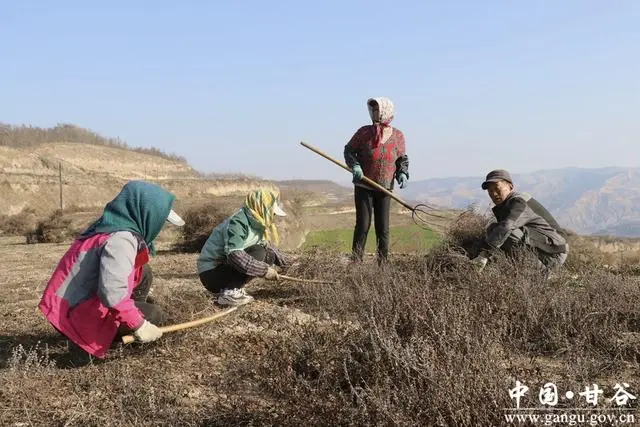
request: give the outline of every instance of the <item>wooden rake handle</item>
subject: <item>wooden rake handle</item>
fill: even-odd
[[[161,327],[159,328],[163,333],[177,331],[201,325],[212,321],[231,313],[239,307],[232,307],[208,317],[178,324],[167,326]],[[136,340],[134,335],[126,335],[121,337],[123,344],[128,344],[133,342]]]
[[[398,197],[393,193],[387,189],[370,179],[365,176],[363,176],[361,180],[366,183],[384,193],[388,195],[399,203],[406,208],[412,211],[416,209]],[[345,164],[333,158],[327,154],[312,146],[304,142],[300,142],[301,145],[329,160],[346,170],[352,173],[352,170]]]

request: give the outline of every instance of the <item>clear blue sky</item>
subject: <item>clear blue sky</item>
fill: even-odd
[[[122,139],[135,146],[154,146],[183,156],[200,171],[244,172],[268,178],[325,178],[348,182],[349,174],[299,145],[302,139],[341,159],[344,145],[358,127],[369,122],[365,99],[385,95],[396,103],[395,125],[405,133],[413,180],[434,177],[481,175],[498,166],[516,173],[558,167],[640,166],[640,0],[436,1],[170,1],[3,1],[0,12],[0,122],[49,126],[65,121]]]

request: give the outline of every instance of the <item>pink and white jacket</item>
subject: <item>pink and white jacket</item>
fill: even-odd
[[[143,267],[149,261],[149,250],[142,239],[129,231],[121,231],[113,233],[100,233],[75,241],[60,261],[44,291],[39,307],[47,319],[55,328],[88,353],[99,358],[104,358],[121,324],[133,331],[141,326],[144,320],[142,313],[135,305],[131,295],[134,289],[141,280]]]

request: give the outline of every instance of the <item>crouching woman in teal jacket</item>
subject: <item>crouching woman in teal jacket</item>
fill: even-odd
[[[248,194],[243,207],[216,227],[212,232],[201,250],[197,265],[200,279],[205,288],[216,295],[216,300],[219,305],[238,306],[251,302],[254,298],[245,292],[244,287],[253,277],[263,277],[268,280],[278,280],[278,273],[272,266],[284,266],[286,262],[285,256],[273,245],[278,243],[278,235],[274,220],[275,216],[287,216],[280,206],[278,191],[261,189]]]

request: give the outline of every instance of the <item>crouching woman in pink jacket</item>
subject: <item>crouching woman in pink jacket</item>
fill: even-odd
[[[104,358],[116,336],[132,332],[140,342],[151,342],[161,337],[162,331],[155,325],[163,320],[164,314],[158,306],[146,302],[152,279],[150,268],[147,264],[150,254],[155,254],[153,243],[166,221],[181,226],[185,223],[172,209],[175,196],[157,185],[140,181],[131,181],[126,184],[116,198],[107,204],[101,217],[77,238],[60,261],[45,289],[39,307],[49,322],[73,343],[85,352],[100,359]]]

